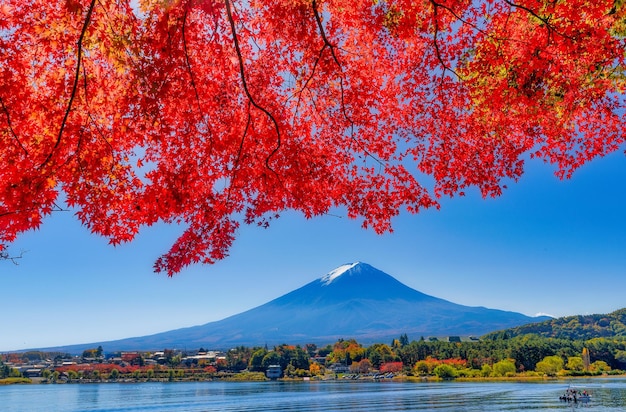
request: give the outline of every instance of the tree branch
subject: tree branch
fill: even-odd
[[[202,111],[200,101],[199,93],[196,84],[195,78],[192,71],[188,49],[186,35],[187,20],[188,14],[188,10],[189,9],[185,8],[185,12],[183,17],[182,30],[182,35],[183,45],[185,57],[185,64],[190,77],[191,85],[194,92],[198,111],[202,116]]]
[[[478,25],[469,21],[465,19],[448,6],[444,4],[438,3],[434,2],[436,1],[431,0],[431,3],[446,10],[462,23],[468,25],[478,32],[483,34],[487,32],[486,31],[478,26]]]
[[[330,49],[334,60],[339,68],[341,69],[341,65],[336,55],[334,50],[334,46],[331,44],[326,35],[325,32],[318,9],[317,5],[316,0],[312,0],[312,6],[314,14],[320,33],[325,45]]]
[[[2,108],[2,110],[5,114],[7,119],[7,124],[14,138],[17,142],[20,147],[24,152],[27,156],[29,156],[29,152],[27,150],[23,145],[19,139],[12,126],[10,116],[7,108],[2,98],[0,96],[0,104]]]
[[[88,88],[87,75],[85,66],[82,67],[83,73],[83,85],[85,104],[87,108],[87,113],[89,120],[92,124],[101,140],[105,142],[109,149],[112,156],[114,156],[115,151],[111,143],[106,137],[101,128],[96,121],[92,115],[90,101],[88,93]],[[81,132],[78,142],[76,150],[76,154],[79,159],[80,157],[80,150],[82,145],[83,139],[83,135]],[[111,171],[113,170],[113,166],[111,166]]]
[[[53,148],[44,161],[39,167],[39,169],[43,168],[51,159],[54,153],[59,146],[61,141],[63,132],[67,123],[77,91],[80,76],[82,59],[82,43],[91,20],[92,13],[96,3],[96,0],[92,0],[89,7],[77,44],[78,49],[77,54],[76,72],[69,101],[57,137],[55,144]]]
[[[441,5],[435,1],[431,0],[431,4],[433,5],[433,15],[434,25],[433,42],[437,58],[443,68],[445,73],[446,70],[454,74],[458,79],[462,79],[454,70],[445,63],[441,55],[441,52],[439,48],[438,39],[438,35],[439,31],[437,17],[438,19],[438,9]]]
[[[300,90],[294,92],[292,96],[298,95],[295,112],[296,116],[299,111],[299,109],[302,98],[302,93],[307,89],[310,82],[315,75],[316,70],[321,59],[323,52],[327,45],[324,45],[320,51],[318,56],[315,60],[311,73],[300,88]]]
[[[20,259],[24,256],[22,251],[18,256],[13,256],[9,255],[9,253],[4,250],[0,250],[0,260],[4,260],[11,261],[13,264],[18,265],[19,263],[16,259]]]
[[[344,95],[343,76],[343,68],[335,52],[335,47],[331,44],[326,35],[322,22],[321,17],[318,10],[316,0],[312,0],[312,6],[317,25],[321,36],[324,43],[324,46],[320,52],[320,58],[323,51],[326,47],[329,48],[334,61],[342,74],[339,78],[339,81],[341,93],[341,102],[342,112],[344,116],[348,121],[351,125],[352,130],[354,127],[354,121],[350,117],[346,111]]]
[[[231,196],[231,191],[234,186],[235,182],[237,178],[237,172],[239,168],[239,164],[241,159],[243,155],[245,139],[249,128],[251,124],[251,120],[250,107],[251,103],[248,101],[248,114],[245,128],[242,134],[237,154],[237,156],[233,165],[230,185],[229,185],[227,198],[226,203],[227,205],[230,204]]]
[[[272,114],[268,110],[256,103],[249,90],[245,74],[245,68],[234,21],[232,13],[230,0],[225,0],[227,14],[232,34],[235,49],[239,65],[239,70],[243,88],[246,95],[251,104],[256,108],[266,114],[273,124],[274,125],[277,137],[277,144],[276,146],[266,159],[266,167],[277,175],[276,173],[269,163],[272,157],[277,153],[281,146],[281,136],[278,123]]]
[[[343,72],[343,68],[335,52],[335,46],[331,44],[325,32],[320,14],[318,8],[316,0],[312,0],[312,6],[316,22],[321,36],[324,43],[324,46],[320,52],[320,58],[323,51],[326,47],[330,49],[332,57],[339,69],[341,73],[339,77],[339,83],[341,94],[341,109],[345,118],[350,124],[351,133],[350,134],[351,139],[363,152],[366,157],[370,157],[380,165],[384,167],[384,163],[381,160],[374,156],[364,147],[360,143],[354,136],[354,131],[355,123],[349,115],[346,108],[345,101],[344,79]]]
[[[575,40],[570,36],[568,36],[559,32],[549,21],[549,19],[541,16],[531,9],[525,6],[517,4],[509,0],[504,0],[506,4],[514,8],[518,8],[527,12],[534,17],[546,25],[546,28],[549,32],[553,32],[561,36],[570,40]]]

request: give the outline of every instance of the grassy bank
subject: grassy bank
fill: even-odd
[[[19,377],[10,377],[12,378],[8,378],[0,379],[0,385],[19,384],[28,384],[32,383],[31,379]]]

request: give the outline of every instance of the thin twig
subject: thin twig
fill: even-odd
[[[22,258],[24,252],[22,252],[17,256],[13,256],[9,255],[9,253],[3,250],[1,251],[0,252],[0,260],[6,260],[11,261],[14,265],[19,265],[19,262],[16,260]]]

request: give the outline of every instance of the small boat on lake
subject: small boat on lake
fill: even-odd
[[[559,397],[560,401],[577,403],[579,402],[584,403],[591,401],[591,395],[585,390],[581,391],[574,388],[568,388],[564,394]]]

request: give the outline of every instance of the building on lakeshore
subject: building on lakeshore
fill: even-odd
[[[281,377],[282,377],[282,370],[280,365],[269,365],[266,371],[266,376],[270,379],[277,379]]]

